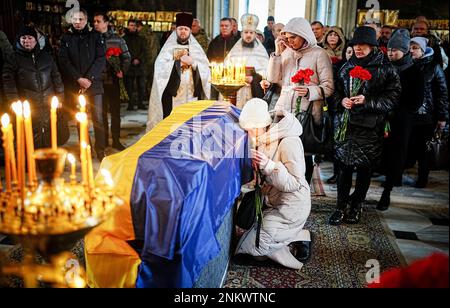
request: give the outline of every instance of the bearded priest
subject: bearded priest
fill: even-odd
[[[147,132],[151,130],[160,122],[171,114],[173,108],[186,103],[201,100],[209,99],[210,95],[210,71],[208,58],[200,45],[192,34],[193,15],[186,13],[180,13],[176,15],[176,29],[167,40],[156,60],[155,65],[155,69],[154,80],[150,98],[147,128]]]

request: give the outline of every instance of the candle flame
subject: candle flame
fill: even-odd
[[[74,155],[70,153],[69,155],[68,153],[68,159],[70,163],[71,164],[75,164],[76,162],[75,156]]]
[[[52,99],[51,106],[52,109],[57,109],[59,106],[59,101],[57,97],[55,95]]]
[[[19,102],[16,102],[12,104],[12,108],[14,112],[16,115],[17,116],[22,116],[23,114],[23,106],[21,101],[17,101]]]
[[[88,147],[87,143],[83,141],[81,144],[81,145],[83,149],[87,149]]]
[[[1,118],[2,127],[5,128],[7,128],[10,124],[10,118],[8,114],[4,114]]]
[[[28,119],[29,118],[31,117],[31,112],[30,105],[28,101],[25,101],[23,104],[23,113],[24,117]]]
[[[81,123],[87,121],[87,114],[85,113],[77,113],[76,116],[77,121]]]
[[[81,107],[86,107],[87,104],[86,99],[84,95],[80,95],[79,98],[79,103]]]

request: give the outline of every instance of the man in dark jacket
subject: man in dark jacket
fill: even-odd
[[[52,97],[56,95],[62,100],[64,92],[64,86],[56,64],[50,54],[44,50],[41,50],[38,41],[37,33],[33,27],[24,27],[20,32],[18,41],[16,45],[16,50],[8,56],[5,62],[3,70],[4,91],[8,102],[13,102],[19,100],[28,100],[30,103],[33,126],[34,140],[36,148],[51,147],[50,116],[50,105]],[[66,135],[63,141],[60,133],[58,138],[59,144],[65,143],[69,137]]]
[[[267,25],[264,29],[264,36],[265,38],[264,45],[269,54],[270,54],[275,51],[275,39],[273,33],[274,26],[275,22],[275,20],[273,16],[269,16],[267,21]]]
[[[88,96],[87,99],[90,104],[95,134],[95,150],[100,161],[105,157],[105,136],[103,119],[102,100],[102,96],[104,92],[102,80],[102,74],[105,68],[106,63],[105,52],[105,45],[99,33],[92,30],[87,24],[88,16],[85,10],[81,10],[73,14],[72,19],[72,25],[67,34],[62,37],[59,58],[60,65],[66,89],[66,97],[72,102],[77,101],[78,94],[83,93]]]
[[[119,72],[115,71],[111,64],[107,65],[104,74],[103,80],[105,89],[105,93],[103,109],[103,119],[105,126],[105,136],[106,144],[108,144],[109,137],[108,110],[109,109],[111,113],[111,129],[113,142],[112,147],[121,151],[126,148],[120,143],[120,136],[121,122],[120,111],[121,105],[119,80],[124,78],[124,74],[126,74],[129,69],[131,61],[131,56],[126,43],[125,40],[116,34],[110,29],[108,29],[109,23],[109,17],[103,13],[97,13],[94,17],[94,24],[95,30],[101,33],[107,49],[112,48],[118,48],[123,52],[120,56],[121,68]]]
[[[211,64],[212,63],[222,63],[230,51],[234,46],[240,38],[240,37],[233,35],[232,22],[231,18],[223,18],[220,22],[220,35],[213,39],[209,45],[207,53],[207,56]],[[218,99],[219,93],[213,88],[211,92],[211,99]]]
[[[137,32],[137,22],[131,19],[128,23],[128,28],[126,31],[126,35],[122,38],[125,40],[131,55],[131,65],[126,75],[125,79],[127,87],[127,91],[130,97],[128,109],[131,112],[136,104],[138,109],[144,110],[148,109],[143,104],[145,97],[146,76],[145,72],[147,57],[147,46],[146,39]],[[135,102],[134,97],[134,90],[133,92],[135,81],[137,84],[137,98]]]

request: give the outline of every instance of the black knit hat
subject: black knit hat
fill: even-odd
[[[182,26],[192,28],[193,21],[194,19],[192,14],[186,13],[180,13],[176,15],[176,26],[178,27]]]
[[[268,21],[273,21],[274,23],[275,19],[273,16],[269,16],[267,20]]]
[[[356,29],[353,38],[350,42],[350,46],[353,46],[359,44],[367,44],[373,46],[379,46],[378,42],[376,38],[376,31],[372,28],[367,26],[363,26]]]
[[[19,32],[18,37],[21,38],[23,36],[31,36],[35,38],[37,42],[37,33],[35,29],[35,28],[28,26],[24,26]]]
[[[410,40],[411,42],[409,31],[405,29],[397,29],[393,34],[391,38],[388,43],[387,47],[397,49],[403,52],[404,53],[408,53],[410,49]]]

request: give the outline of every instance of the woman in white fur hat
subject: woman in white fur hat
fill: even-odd
[[[321,123],[323,103],[325,99],[333,94],[334,88],[332,64],[326,51],[317,45],[317,41],[309,23],[305,18],[294,18],[286,25],[282,31],[285,39],[281,37],[276,40],[276,51],[270,57],[268,72],[268,82],[282,85],[282,92],[275,109],[282,109],[294,113],[297,106],[297,98],[302,96],[301,107],[301,111],[306,111],[310,103],[314,103],[312,112],[314,118],[317,123]],[[292,83],[291,78],[301,69],[310,69],[314,72],[310,84],[302,86]],[[310,183],[313,173],[313,164],[312,155],[307,155],[306,160],[307,167],[306,178]],[[323,88],[324,97],[320,88]]]
[[[284,110],[277,111],[271,115],[266,102],[258,98],[248,101],[240,115],[240,126],[246,130],[251,138],[258,136],[256,143],[258,150],[251,150],[254,163],[260,170],[265,178],[265,183],[262,189],[267,207],[264,211],[260,237],[259,249],[255,244],[257,229],[256,225],[244,234],[237,247],[236,254],[248,254],[258,257],[267,257],[289,268],[301,269],[303,265],[300,260],[306,261],[310,255],[310,245],[311,239],[309,231],[303,229],[311,210],[310,188],[305,178],[305,163],[302,143],[299,137],[302,133],[302,127],[300,123],[291,113]],[[290,246],[297,251],[291,253]]]

